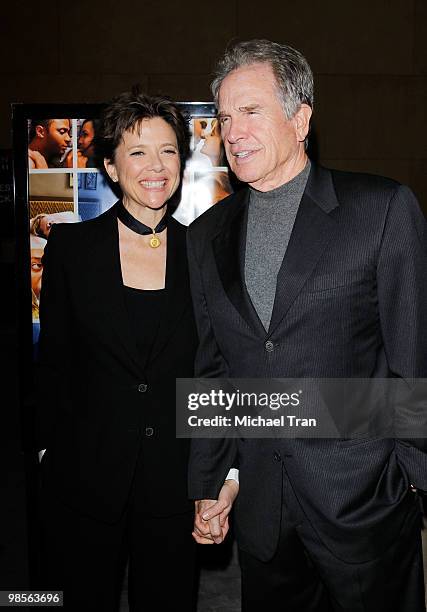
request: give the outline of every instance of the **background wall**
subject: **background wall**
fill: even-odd
[[[0,76],[2,84],[0,95],[0,148],[10,148],[10,102],[81,102],[102,101],[138,82],[151,93],[164,92],[179,100],[210,101],[209,77],[216,58],[230,40],[263,37],[288,43],[303,51],[314,69],[316,81],[315,135],[320,160],[331,166],[385,174],[409,184],[415,191],[427,211],[427,139],[425,113],[427,104],[427,1],[420,0],[219,0],[210,4],[194,0],[98,0],[65,2],[61,0],[40,0],[36,2],[11,2],[2,8],[0,39],[1,55]]]

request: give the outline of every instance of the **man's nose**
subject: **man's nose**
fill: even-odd
[[[235,119],[236,120],[230,121],[229,129],[226,135],[226,137],[229,143],[232,144],[237,142],[245,137],[246,133],[245,127],[243,122]]]

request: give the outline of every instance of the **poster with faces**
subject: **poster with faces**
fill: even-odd
[[[199,114],[196,108],[190,123],[191,135],[191,155],[186,165],[184,174],[181,201],[174,215],[176,219],[185,225],[189,225],[195,219],[213,205],[233,192],[229,177],[229,172],[221,139],[219,123],[215,116],[213,104],[209,113]]]
[[[94,143],[99,124],[97,117],[65,116],[59,104],[57,114],[45,119],[27,118],[28,214],[29,218],[30,252],[33,335],[33,342],[37,343],[39,324],[39,302],[43,273],[43,253],[53,224],[84,222],[101,214],[116,202],[120,193],[112,190],[112,184],[100,168],[96,156]],[[183,111],[188,116],[191,135],[191,154],[184,171],[180,202],[174,213],[175,219],[188,226],[195,218],[220,201],[232,192],[218,122],[215,116],[215,109],[212,103],[190,103],[179,103]]]
[[[75,223],[96,217],[114,204],[118,197],[113,193],[105,177],[100,173],[96,163],[94,141],[98,119],[89,117],[79,118],[65,118],[28,119],[28,204],[30,244],[30,262],[33,329],[33,342],[38,340],[39,302],[43,271],[42,255],[52,227],[56,223]]]

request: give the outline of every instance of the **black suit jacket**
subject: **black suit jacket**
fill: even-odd
[[[410,189],[380,177],[326,170],[313,164],[279,275],[271,323],[266,333],[252,305],[244,284],[245,214],[248,198],[248,190],[232,195],[197,219],[190,227],[188,237],[190,273],[200,345],[196,361],[196,377],[311,378],[427,377],[427,226]],[[326,546],[338,557],[354,562],[372,559],[385,549],[398,534],[414,502],[409,483],[427,490],[427,457],[422,439],[409,442],[372,438],[361,440],[280,439],[193,440],[190,460],[189,493],[195,499],[216,498],[230,465],[240,467],[240,491],[235,505],[237,538],[241,547],[264,561],[273,556],[279,537],[283,465],[306,516]]]
[[[125,305],[120,263],[116,206],[96,219],[78,224],[64,224],[53,227],[45,250],[40,315],[41,329],[39,347],[38,379],[41,398],[38,415],[38,446],[47,450],[42,462],[44,482],[67,504],[88,515],[110,522],[119,518],[127,501],[140,448],[142,453],[147,512],[158,516],[178,513],[192,509],[187,494],[187,465],[189,445],[187,440],[177,440],[175,433],[175,378],[192,376],[197,339],[190,294],[185,239],[187,229],[171,217],[168,228],[166,280],[167,298],[150,360],[145,370],[141,363]]]

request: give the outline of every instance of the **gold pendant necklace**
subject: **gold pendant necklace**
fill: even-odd
[[[169,215],[168,217],[167,210],[155,228],[151,228],[139,221],[130,214],[124,206],[123,202],[119,201],[116,206],[117,214],[118,219],[131,230],[141,235],[146,236],[151,235],[149,242],[149,246],[154,249],[159,247],[161,245],[161,241],[156,232],[161,232],[166,229]]]
[[[156,234],[154,230],[153,229],[153,234],[151,238],[150,239],[149,244],[152,249],[157,248],[161,245],[161,241],[160,240]]]

